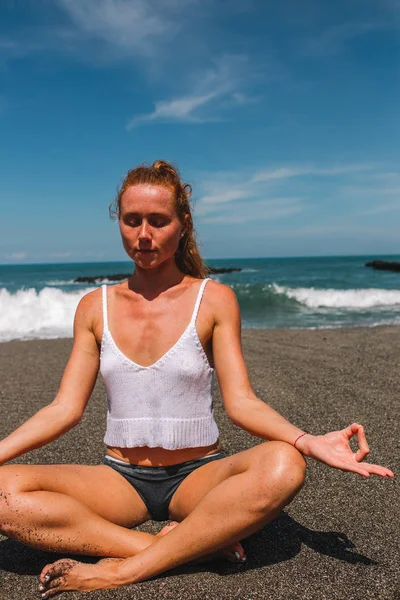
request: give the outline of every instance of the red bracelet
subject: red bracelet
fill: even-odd
[[[293,445],[297,450],[296,445],[297,441],[302,437],[305,435],[307,435],[308,432],[303,432],[305,433],[300,434],[296,439],[293,444]]]

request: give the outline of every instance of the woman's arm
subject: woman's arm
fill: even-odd
[[[319,436],[304,433],[301,429],[293,425],[267,404],[257,398],[251,386],[241,347],[241,323],[239,307],[234,292],[228,287],[219,284],[215,284],[212,300],[214,314],[213,351],[215,365],[225,408],[228,416],[233,423],[259,437],[268,440],[278,440],[292,444],[296,443],[296,448],[307,456],[312,457],[333,467],[348,471],[353,471],[368,477],[370,473],[393,477],[393,473],[384,467],[360,462],[370,453],[362,425],[354,424],[342,430]],[[354,435],[358,436],[359,449],[355,454],[350,450],[349,441]]]
[[[214,361],[225,409],[230,420],[236,425],[248,431],[255,436],[269,440],[279,440],[293,444],[298,436],[304,432],[292,424],[266,403],[257,398],[252,388],[249,378],[241,347],[241,321],[239,307],[234,292],[228,287],[219,285],[214,296],[214,306],[215,322],[212,342]]]
[[[59,390],[53,402],[40,410],[12,433],[0,442],[0,465],[30,451],[45,445],[64,434],[79,422],[92,392],[96,379],[99,366],[99,352],[92,324],[94,306],[96,302],[96,290],[82,299],[77,309],[74,324],[74,345],[61,382]]]

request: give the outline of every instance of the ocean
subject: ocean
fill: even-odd
[[[400,325],[400,272],[377,271],[364,266],[367,261],[378,258],[388,260],[400,260],[400,256],[374,256],[291,258],[226,259],[206,261],[212,267],[237,267],[242,271],[212,276],[217,280],[232,287],[237,295],[242,314],[243,328],[308,328],[313,329],[367,326],[371,327],[385,324]],[[106,275],[131,272],[133,263],[125,262],[24,265],[0,265],[0,340],[71,337],[73,318],[78,301],[84,294],[103,283],[110,283]],[[75,284],[75,279],[81,276],[101,276],[94,284]]]

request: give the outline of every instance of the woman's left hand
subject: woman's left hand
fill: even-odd
[[[319,436],[315,436],[308,434],[300,438],[296,444],[296,448],[306,456],[316,459],[332,467],[346,471],[355,472],[365,477],[375,474],[384,477],[395,477],[392,471],[382,466],[360,462],[370,453],[363,426],[355,423],[353,424],[342,430],[332,432]],[[350,449],[349,441],[354,435],[357,435],[359,449],[355,453]]]

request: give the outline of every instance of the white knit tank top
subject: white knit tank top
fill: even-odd
[[[162,447],[166,449],[177,449],[212,445],[217,441],[219,434],[213,415],[212,398],[214,370],[209,363],[197,333],[196,320],[205,286],[209,279],[205,279],[201,284],[190,323],[176,343],[160,359],[150,366],[142,366],[129,359],[118,348],[108,327],[107,304],[107,287],[102,285],[103,313],[103,331],[100,360],[100,370],[106,387],[108,408],[106,433],[104,441],[108,446],[125,447]]]

